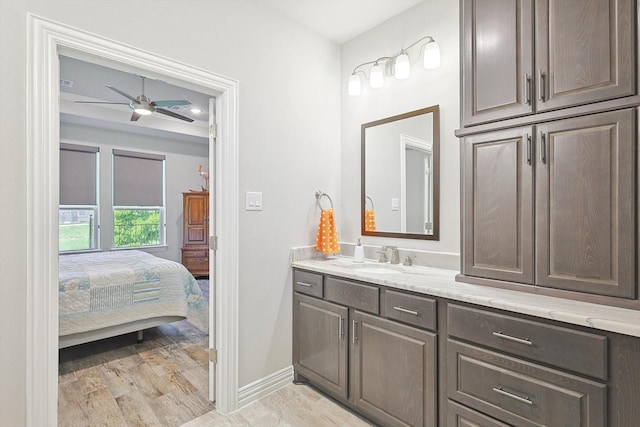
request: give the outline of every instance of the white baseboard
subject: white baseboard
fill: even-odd
[[[238,394],[238,408],[243,407],[267,395],[284,387],[293,381],[293,366],[290,366],[283,369],[244,386],[239,389]]]

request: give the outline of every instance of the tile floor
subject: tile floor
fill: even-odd
[[[228,416],[221,415],[215,411],[211,412],[183,425],[183,427],[321,427],[356,427],[373,426],[328,398],[323,396],[310,386],[291,384],[251,404]]]

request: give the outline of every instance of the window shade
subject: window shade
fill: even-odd
[[[99,147],[93,147],[61,143],[60,146],[60,205],[97,205],[97,154],[99,151]]]
[[[113,178],[114,206],[164,206],[164,165],[165,155],[142,153],[113,149],[113,156]]]

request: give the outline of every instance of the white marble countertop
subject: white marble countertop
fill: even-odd
[[[397,273],[384,274],[368,272],[349,257],[336,256],[292,261],[292,267],[371,283],[393,288],[401,289],[456,301],[460,301],[563,322],[613,332],[640,337],[640,311],[601,305],[516,291],[463,283],[454,281],[457,271],[421,266],[391,266],[403,269]],[[376,260],[366,260],[367,264],[377,264]]]

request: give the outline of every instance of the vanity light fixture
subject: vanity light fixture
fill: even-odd
[[[409,78],[411,70],[411,66],[409,57],[404,51],[396,57],[394,65],[395,69],[395,79],[405,79]]]
[[[373,61],[369,61],[356,66],[349,78],[348,85],[348,94],[351,96],[359,96],[362,91],[362,83],[359,73],[369,80],[369,86],[372,88],[379,88],[383,86],[385,77],[393,76],[397,79],[408,79],[411,73],[411,63],[408,50],[424,41],[418,53],[418,57],[423,53],[423,65],[425,69],[434,69],[440,67],[440,52],[439,45],[432,36],[425,36],[403,49],[395,56],[387,57],[381,57]],[[369,75],[361,68],[371,64]]]
[[[384,84],[384,79],[385,71],[382,64],[377,63],[370,69],[370,88],[381,88]]]

